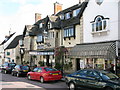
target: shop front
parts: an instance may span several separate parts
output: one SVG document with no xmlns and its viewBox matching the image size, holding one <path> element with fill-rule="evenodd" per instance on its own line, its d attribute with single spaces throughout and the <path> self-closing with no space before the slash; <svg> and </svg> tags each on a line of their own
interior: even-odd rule
<svg viewBox="0 0 120 90">
<path fill-rule="evenodd" d="M 108 41 L 110 42 L 105 42 L 93 43 L 89 43 L 79 44 L 72 48 L 70 52 L 70 55 L 73 61 L 74 59 L 76 62 L 76 70 L 80 69 L 78 68 L 82 69 L 87 68 L 99 69 L 106 70 L 110 70 L 111 67 L 113 67 L 114 71 L 117 71 L 117 68 L 119 64 L 118 65 L 118 61 L 120 63 L 119 59 L 118 57 L 120 56 L 119 53 L 120 53 L 119 50 L 120 44 L 119 44 L 120 42 L 118 41 Z"/>
<path fill-rule="evenodd" d="M 39 66 L 51 66 L 52 67 L 54 65 L 55 61 L 54 56 L 54 52 L 52 51 L 31 51 L 28 53 L 32 56 L 36 55 L 37 56 L 37 60 L 35 64 L 37 64 Z"/>
</svg>

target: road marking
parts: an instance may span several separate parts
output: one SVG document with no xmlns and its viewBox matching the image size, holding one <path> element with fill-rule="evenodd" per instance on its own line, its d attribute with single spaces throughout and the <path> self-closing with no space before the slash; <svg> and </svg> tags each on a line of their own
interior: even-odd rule
<svg viewBox="0 0 120 90">
<path fill-rule="evenodd" d="M 43 88 L 35 85 L 34 85 L 24 82 L 2 82 L 2 84 L 0 84 L 1 87 L 4 88 Z"/>
</svg>

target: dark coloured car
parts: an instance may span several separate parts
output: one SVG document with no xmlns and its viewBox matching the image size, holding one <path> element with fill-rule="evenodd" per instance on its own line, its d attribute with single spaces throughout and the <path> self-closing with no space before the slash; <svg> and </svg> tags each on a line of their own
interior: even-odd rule
<svg viewBox="0 0 120 90">
<path fill-rule="evenodd" d="M 30 70 L 29 66 L 25 65 L 16 65 L 12 71 L 11 75 L 12 73 L 13 77 L 14 75 L 18 77 L 21 76 L 26 76 L 27 74 Z"/>
<path fill-rule="evenodd" d="M 7 63 L 2 64 L 1 68 L 1 72 L 6 73 L 4 74 L 11 73 L 12 69 L 14 68 L 16 64 L 15 63 L 11 63 L 5 62 Z"/>
<path fill-rule="evenodd" d="M 86 90 L 87 89 L 94 90 L 92 89 L 98 90 L 96 89 L 109 90 L 120 90 L 120 80 L 118 76 L 108 71 L 101 70 L 89 69 L 82 69 L 84 70 L 80 70 L 76 72 L 65 76 L 66 83 L 68 86 L 70 90 L 76 90 L 77 88 L 81 89 L 79 88 L 83 89 L 82 88 Z"/>
<path fill-rule="evenodd" d="M 40 80 L 41 84 L 42 83 L 46 81 L 50 81 L 61 80 L 62 76 L 61 71 L 58 70 L 54 68 L 44 67 L 38 67 L 33 70 L 34 71 L 28 72 L 27 77 L 28 75 L 28 79 Z"/>
</svg>

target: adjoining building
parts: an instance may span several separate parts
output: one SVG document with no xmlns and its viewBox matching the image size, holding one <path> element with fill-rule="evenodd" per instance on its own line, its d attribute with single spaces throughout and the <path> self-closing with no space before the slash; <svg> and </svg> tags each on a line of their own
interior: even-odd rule
<svg viewBox="0 0 120 90">
<path fill-rule="evenodd" d="M 10 61 L 8 62 L 18 63 L 16 64 L 21 64 L 21 58 L 20 51 L 19 40 L 23 38 L 23 36 L 21 35 L 19 35 L 15 37 L 11 42 L 5 49 L 5 58 L 6 58 Z"/>
<path fill-rule="evenodd" d="M 11 42 L 14 38 L 15 36 L 15 32 L 13 33 L 9 33 L 9 35 L 5 36 L 5 38 L 0 44 L 0 65 L 4 63 L 4 62 L 8 62 L 9 60 L 6 58 L 5 53 L 5 49 Z"/>
<path fill-rule="evenodd" d="M 120 26 L 120 21 L 119 23 L 120 17 L 119 18 L 120 10 L 120 1 L 118 0 L 117 1 L 115 0 L 107 1 L 109 0 L 89 0 L 88 3 L 88 4 L 83 14 L 83 44 L 77 44 L 71 51 L 71 56 L 73 60 L 77 60 L 76 65 L 77 63 L 77 66 L 76 70 L 80 69 L 81 68 L 92 68 L 105 69 L 103 70 L 110 68 L 111 65 L 114 65 L 114 70 L 117 70 L 117 68 L 120 64 Z"/>
</svg>

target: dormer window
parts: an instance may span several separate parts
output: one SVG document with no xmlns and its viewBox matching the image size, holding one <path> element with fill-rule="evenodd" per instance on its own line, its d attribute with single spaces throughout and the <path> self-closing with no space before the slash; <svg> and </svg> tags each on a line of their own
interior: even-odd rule
<svg viewBox="0 0 120 90">
<path fill-rule="evenodd" d="M 29 32 L 27 31 L 26 30 L 26 35 L 24 36 L 29 36 Z"/>
<path fill-rule="evenodd" d="M 61 14 L 60 17 L 61 20 L 64 20 L 64 14 Z"/>
<path fill-rule="evenodd" d="M 73 17 L 77 16 L 79 14 L 80 10 L 80 7 L 79 9 L 73 10 Z"/>
<path fill-rule="evenodd" d="M 52 26 L 50 22 L 48 22 L 48 29 L 52 28 Z"/>
<path fill-rule="evenodd" d="M 95 32 L 104 31 L 108 29 L 108 18 L 104 18 L 101 16 L 97 16 L 93 22 L 91 22 L 92 24 L 92 32 Z"/>
<path fill-rule="evenodd" d="M 42 22 L 39 24 L 39 28 L 42 28 L 44 26 L 44 22 Z"/>
<path fill-rule="evenodd" d="M 42 28 L 43 26 L 43 24 L 41 22 L 39 25 L 39 28 Z"/>
<path fill-rule="evenodd" d="M 70 12 L 69 12 L 65 14 L 65 19 L 69 19 L 70 17 Z"/>
</svg>

